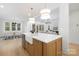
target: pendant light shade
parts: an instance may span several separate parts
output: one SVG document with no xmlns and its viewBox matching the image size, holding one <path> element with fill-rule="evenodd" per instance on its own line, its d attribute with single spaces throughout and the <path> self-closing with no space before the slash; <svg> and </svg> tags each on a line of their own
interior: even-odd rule
<svg viewBox="0 0 79 59">
<path fill-rule="evenodd" d="M 43 14 L 42 16 L 41 14 L 41 19 L 50 19 L 51 18 L 49 14 Z"/>
<path fill-rule="evenodd" d="M 40 12 L 40 14 L 50 14 L 51 10 L 49 9 L 42 9 Z"/>
<path fill-rule="evenodd" d="M 31 12 L 30 10 L 29 17 L 30 15 L 29 20 L 30 23 L 35 23 L 35 18 L 33 16 L 32 11 L 33 13 L 33 8 L 30 8 Z"/>
<path fill-rule="evenodd" d="M 31 17 L 33 18 L 29 18 L 29 22 L 31 23 L 35 23 L 35 18 Z"/>
<path fill-rule="evenodd" d="M 41 17 L 41 19 L 50 19 L 51 18 L 50 15 L 51 10 L 49 9 L 43 9 L 40 11 Z"/>
</svg>

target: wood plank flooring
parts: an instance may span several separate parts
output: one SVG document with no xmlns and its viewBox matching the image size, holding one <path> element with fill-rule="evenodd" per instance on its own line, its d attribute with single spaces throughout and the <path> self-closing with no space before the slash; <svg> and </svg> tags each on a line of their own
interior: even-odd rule
<svg viewBox="0 0 79 59">
<path fill-rule="evenodd" d="M 19 39 L 9 40 L 0 40 L 0 56 L 29 56 L 29 55 L 26 50 L 23 49 L 22 44 L 22 39 L 20 37 Z M 62 56 L 79 56 L 79 44 L 70 43 L 69 45 L 69 49 L 68 54 Z"/>
<path fill-rule="evenodd" d="M 69 50 L 67 55 L 70 56 L 79 56 L 79 44 L 71 43 L 69 45 Z"/>
<path fill-rule="evenodd" d="M 30 55 L 26 52 L 28 51 L 25 51 L 22 47 L 22 41 L 20 37 L 19 39 L 9 40 L 0 40 L 0 56 L 27 56 Z"/>
</svg>

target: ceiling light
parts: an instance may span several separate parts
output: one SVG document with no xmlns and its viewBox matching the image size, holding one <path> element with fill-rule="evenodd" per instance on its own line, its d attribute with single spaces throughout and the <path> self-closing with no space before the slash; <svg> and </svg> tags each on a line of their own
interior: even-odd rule
<svg viewBox="0 0 79 59">
<path fill-rule="evenodd" d="M 0 8 L 4 8 L 4 6 L 2 5 L 0 5 Z"/>
<path fill-rule="evenodd" d="M 34 23 L 35 23 L 35 18 L 31 17 L 33 18 L 29 18 L 29 22 Z"/>
</svg>

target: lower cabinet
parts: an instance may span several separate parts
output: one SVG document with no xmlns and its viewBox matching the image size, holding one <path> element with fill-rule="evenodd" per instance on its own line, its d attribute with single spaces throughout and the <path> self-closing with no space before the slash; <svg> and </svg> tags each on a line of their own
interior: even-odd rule
<svg viewBox="0 0 79 59">
<path fill-rule="evenodd" d="M 40 55 L 45 56 L 61 56 L 62 54 L 62 39 L 60 38 L 57 39 L 48 43 L 45 43 L 40 41 L 36 39 L 33 39 L 33 40 L 34 46 L 33 44 L 34 50 L 34 55 L 37 56 L 42 56 Z"/>
<path fill-rule="evenodd" d="M 61 38 L 60 38 L 56 40 L 56 54 L 57 56 L 61 56 L 62 54 L 62 42 Z"/>
<path fill-rule="evenodd" d="M 28 53 L 29 49 L 28 51 L 29 45 L 29 44 L 26 40 L 24 44 L 26 44 L 24 46 L 24 48 Z"/>
<path fill-rule="evenodd" d="M 63 39 L 59 38 L 48 43 L 45 43 L 33 38 L 33 44 L 28 44 L 30 43 L 26 42 L 25 48 L 30 55 L 33 56 L 61 56 L 62 54 L 62 40 Z"/>
<path fill-rule="evenodd" d="M 46 56 L 55 56 L 56 54 L 56 41 L 53 41 L 51 42 L 47 44 L 48 43 L 43 43 L 43 55 Z"/>
<path fill-rule="evenodd" d="M 34 55 L 34 51 L 33 44 L 31 44 L 26 41 L 25 44 L 24 49 L 30 54 L 28 55 L 32 55 L 30 56 Z"/>
<path fill-rule="evenodd" d="M 42 56 L 42 42 L 38 40 L 34 39 L 33 40 L 34 45 L 33 43 L 34 52 L 34 56 Z"/>
<path fill-rule="evenodd" d="M 29 44 L 28 47 L 28 51 L 29 55 L 33 56 L 34 55 L 34 51 L 33 44 Z"/>
</svg>

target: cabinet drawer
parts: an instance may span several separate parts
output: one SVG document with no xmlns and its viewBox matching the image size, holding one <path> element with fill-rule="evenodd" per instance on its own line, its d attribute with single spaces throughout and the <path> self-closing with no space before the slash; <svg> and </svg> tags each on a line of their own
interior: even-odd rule
<svg viewBox="0 0 79 59">
<path fill-rule="evenodd" d="M 25 42 L 24 47 L 27 51 L 28 50 L 29 44 L 26 40 Z"/>
<path fill-rule="evenodd" d="M 56 54 L 56 42 L 54 41 L 51 42 L 47 44 L 45 42 L 43 45 L 43 55 L 46 56 L 55 56 Z"/>
</svg>

